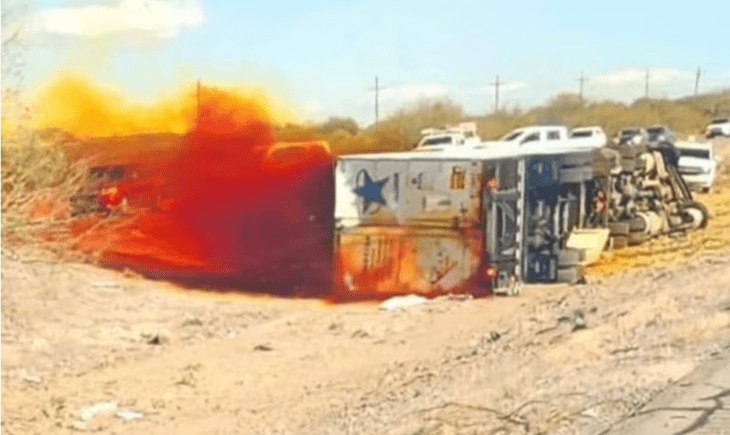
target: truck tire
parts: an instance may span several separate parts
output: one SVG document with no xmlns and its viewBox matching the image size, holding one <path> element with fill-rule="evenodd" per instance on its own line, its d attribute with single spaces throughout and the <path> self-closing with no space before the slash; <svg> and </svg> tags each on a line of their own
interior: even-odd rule
<svg viewBox="0 0 730 435">
<path fill-rule="evenodd" d="M 700 222 L 694 228 L 702 229 L 706 228 L 709 218 L 709 212 L 705 205 L 699 202 L 693 201 L 682 208 L 686 211 L 690 210 L 694 210 L 700 212 L 697 214 L 701 215 Z"/>
</svg>

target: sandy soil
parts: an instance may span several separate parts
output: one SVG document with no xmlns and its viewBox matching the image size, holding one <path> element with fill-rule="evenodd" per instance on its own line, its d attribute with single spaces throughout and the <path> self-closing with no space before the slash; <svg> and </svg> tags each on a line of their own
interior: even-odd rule
<svg viewBox="0 0 730 435">
<path fill-rule="evenodd" d="M 329 305 L 314 299 L 285 299 L 249 294 L 224 294 L 180 289 L 172 285 L 78 264 L 59 264 L 29 250 L 2 250 L 2 428 L 4 434 L 72 433 L 76 432 L 168 434 L 444 434 L 601 433 L 710 356 L 730 346 L 730 185 L 726 172 L 719 188 L 702 198 L 715 216 L 707 231 L 676 238 L 667 238 L 606 256 L 585 285 L 528 286 L 521 296 L 475 300 L 442 298 L 398 311 L 382 311 L 376 303 Z M 91 405 L 112 401 L 111 411 L 85 415 Z M 115 414 L 113 408 L 139 414 Z"/>
</svg>

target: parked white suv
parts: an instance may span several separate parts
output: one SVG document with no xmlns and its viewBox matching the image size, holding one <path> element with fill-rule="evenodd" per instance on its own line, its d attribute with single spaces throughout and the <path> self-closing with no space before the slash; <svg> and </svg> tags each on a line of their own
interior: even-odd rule
<svg viewBox="0 0 730 435">
<path fill-rule="evenodd" d="M 719 118 L 712 121 L 707 127 L 706 131 L 706 135 L 708 138 L 712 138 L 716 136 L 723 136 L 730 137 L 730 118 Z"/>
<path fill-rule="evenodd" d="M 711 142 L 696 142 L 682 141 L 676 143 L 676 148 L 679 154 L 678 165 L 680 173 L 686 182 L 691 188 L 700 190 L 706 192 L 710 190 L 714 182 L 718 161 L 715 157 L 713 151 L 713 147 Z"/>
</svg>

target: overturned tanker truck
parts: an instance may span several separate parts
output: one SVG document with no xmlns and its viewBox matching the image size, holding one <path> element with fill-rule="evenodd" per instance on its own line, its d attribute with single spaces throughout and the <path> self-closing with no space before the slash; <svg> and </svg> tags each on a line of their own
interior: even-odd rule
<svg viewBox="0 0 730 435">
<path fill-rule="evenodd" d="M 470 293 L 476 295 L 495 293 L 517 294 L 524 283 L 577 282 L 583 279 L 584 265 L 598 254 L 587 245 L 616 248 L 641 242 L 659 234 L 696 229 L 706 226 L 708 215 L 706 208 L 694 200 L 691 192 L 674 167 L 666 163 L 660 151 L 626 145 L 615 148 L 566 148 L 550 151 L 506 149 L 497 145 L 423 153 L 407 152 L 340 156 L 335 165 L 334 291 L 340 296 L 365 297 L 412 293 L 434 296 L 447 293 Z"/>
</svg>

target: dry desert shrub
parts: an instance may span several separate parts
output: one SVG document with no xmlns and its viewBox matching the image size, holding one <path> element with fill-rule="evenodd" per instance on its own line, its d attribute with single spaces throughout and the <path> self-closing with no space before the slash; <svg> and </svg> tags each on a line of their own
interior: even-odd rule
<svg viewBox="0 0 730 435">
<path fill-rule="evenodd" d="M 3 246 L 22 244 L 39 244 L 68 243 L 69 197 L 83 184 L 86 173 L 86 165 L 82 162 L 70 163 L 60 145 L 52 141 L 42 141 L 33 133 L 21 135 L 6 135 L 2 138 L 1 171 L 1 180 L 2 198 L 0 204 L 2 220 L 2 236 Z"/>
<path fill-rule="evenodd" d="M 678 136 L 701 135 L 706 125 L 715 117 L 730 116 L 730 89 L 720 92 L 677 99 L 639 99 L 630 104 L 611 101 L 599 101 L 581 100 L 577 94 L 560 94 L 553 97 L 544 105 L 523 110 L 518 107 L 505 108 L 489 115 L 473 116 L 466 115 L 461 107 L 448 99 L 424 99 L 404 107 L 384 117 L 379 124 L 362 128 L 351 118 L 332 118 L 320 124 L 297 125 L 289 124 L 277 128 L 276 136 L 279 141 L 326 140 L 335 154 L 411 150 L 420 138 L 421 130 L 427 128 L 442 128 L 448 125 L 466 121 L 476 121 L 479 136 L 486 140 L 498 139 L 513 129 L 529 125 L 561 124 L 570 127 L 597 125 L 603 127 L 609 138 L 628 126 L 668 125 Z"/>
</svg>

